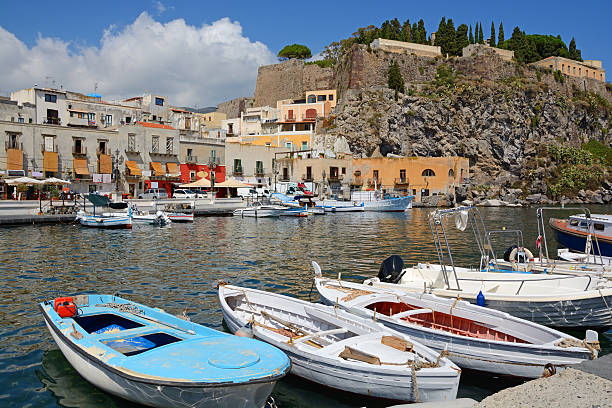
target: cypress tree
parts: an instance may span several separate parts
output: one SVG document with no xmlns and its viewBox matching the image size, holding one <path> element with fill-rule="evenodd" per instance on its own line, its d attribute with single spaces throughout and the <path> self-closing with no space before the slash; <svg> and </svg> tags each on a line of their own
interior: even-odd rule
<svg viewBox="0 0 612 408">
<path fill-rule="evenodd" d="M 390 21 L 390 36 L 392 40 L 396 40 L 400 41 L 401 39 L 401 26 L 399 21 L 396 17 L 394 19 Z"/>
<path fill-rule="evenodd" d="M 577 59 L 576 45 L 574 36 L 572 38 L 569 45 L 569 58 L 575 60 Z"/>
<path fill-rule="evenodd" d="M 405 93 L 405 87 L 404 82 L 399 66 L 395 60 L 391 64 L 388 71 L 388 84 L 389 88 L 395 90 L 395 100 L 398 100 L 398 92 Z"/>
<path fill-rule="evenodd" d="M 491 29 L 491 35 L 489 44 L 491 47 L 495 47 L 495 28 L 494 23 L 492 20 Z"/>
<path fill-rule="evenodd" d="M 475 44 L 479 43 L 478 31 L 479 23 L 477 22 L 474 29 Z"/>
<path fill-rule="evenodd" d="M 474 44 L 475 42 L 472 29 L 472 27 L 470 24 L 469 29 L 469 42 L 470 44 Z"/>
<path fill-rule="evenodd" d="M 458 55 L 462 55 L 462 51 L 464 47 L 465 47 L 469 44 L 468 33 L 468 28 L 466 24 L 462 24 L 457 27 L 455 38 L 456 54 Z"/>
<path fill-rule="evenodd" d="M 455 36 L 456 35 L 455 30 L 454 24 L 452 19 L 448 19 L 446 26 L 446 51 L 442 50 L 443 54 L 447 53 L 450 55 L 457 55 Z"/>
<path fill-rule="evenodd" d="M 401 40 L 405 42 L 411 42 L 411 27 L 409 19 L 407 19 L 403 24 L 401 30 Z"/>
<path fill-rule="evenodd" d="M 427 35 L 426 30 L 424 26 L 424 22 L 423 19 L 420 19 L 418 23 L 418 27 L 419 37 L 420 43 L 425 44 L 427 40 Z"/>
<path fill-rule="evenodd" d="M 413 43 L 419 43 L 418 33 L 417 22 L 413 23 L 411 30 L 411 38 Z"/>
<path fill-rule="evenodd" d="M 505 42 L 504 35 L 503 25 L 501 21 L 499 25 L 498 41 L 497 43 L 500 48 L 503 43 Z"/>
<path fill-rule="evenodd" d="M 446 26 L 446 22 L 445 17 L 442 17 L 437 30 L 434 42 L 434 45 L 437 46 L 443 47 L 443 45 L 442 45 L 445 41 Z"/>
<path fill-rule="evenodd" d="M 479 28 L 479 42 L 480 44 L 484 44 L 484 39 L 482 27 L 482 23 L 480 23 Z"/>
</svg>

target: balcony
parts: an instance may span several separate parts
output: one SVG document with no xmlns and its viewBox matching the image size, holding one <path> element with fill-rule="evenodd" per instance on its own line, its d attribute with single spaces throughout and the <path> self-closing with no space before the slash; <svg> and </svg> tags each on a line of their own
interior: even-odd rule
<svg viewBox="0 0 612 408">
<path fill-rule="evenodd" d="M 187 157 L 186 155 L 185 161 L 186 163 L 190 163 L 194 164 L 197 163 L 197 156 L 192 156 L 188 155 Z"/>
<path fill-rule="evenodd" d="M 48 117 L 43 121 L 43 125 L 44 124 L 61 125 L 61 119 L 57 117 Z"/>
<path fill-rule="evenodd" d="M 405 185 L 405 186 L 409 185 L 409 179 L 404 177 L 405 178 L 399 177 L 401 178 L 395 178 L 394 180 L 394 184 L 397 186 L 401 185 Z"/>
<path fill-rule="evenodd" d="M 125 151 L 128 154 L 139 154 L 141 150 L 134 145 L 132 145 L 131 147 L 129 144 Z"/>
<path fill-rule="evenodd" d="M 381 184 L 381 180 L 378 178 L 372 178 L 368 179 L 368 184 L 369 186 L 373 186 L 375 185 L 380 186 Z"/>
<path fill-rule="evenodd" d="M 23 151 L 23 143 L 19 143 L 7 141 L 5 143 L 5 150 L 19 150 Z"/>
<path fill-rule="evenodd" d="M 307 182 L 312 182 L 313 180 L 312 174 L 302 174 L 302 178 L 301 176 L 302 181 Z"/>
<path fill-rule="evenodd" d="M 328 179 L 329 182 L 339 182 L 343 180 L 343 175 L 339 175 L 335 174 L 329 176 Z"/>
<path fill-rule="evenodd" d="M 242 167 L 236 167 L 238 168 L 234 168 L 233 173 L 235 175 L 243 175 L 243 172 Z"/>
<path fill-rule="evenodd" d="M 280 176 L 279 177 L 279 181 L 284 182 L 290 181 L 290 179 L 289 175 L 282 175 Z"/>
<path fill-rule="evenodd" d="M 96 154 L 97 156 L 104 155 L 110 155 L 109 151 L 108 151 L 109 149 L 105 147 L 106 148 L 101 149 L 99 146 L 96 150 Z"/>
<path fill-rule="evenodd" d="M 256 176 L 264 176 L 264 171 L 263 167 L 255 167 L 254 174 Z"/>
<path fill-rule="evenodd" d="M 73 146 L 72 151 L 73 156 L 86 156 L 87 154 L 87 147 L 83 146 L 79 147 L 75 146 Z"/>
<path fill-rule="evenodd" d="M 58 148 L 57 144 L 53 143 L 52 146 L 48 146 L 44 143 L 42 143 L 41 147 L 41 151 L 42 153 L 47 152 L 53 152 L 57 153 L 58 152 Z"/>
</svg>

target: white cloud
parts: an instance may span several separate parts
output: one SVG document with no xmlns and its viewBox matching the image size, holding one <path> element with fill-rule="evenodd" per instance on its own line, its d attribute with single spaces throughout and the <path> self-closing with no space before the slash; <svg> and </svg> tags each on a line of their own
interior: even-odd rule
<svg viewBox="0 0 612 408">
<path fill-rule="evenodd" d="M 158 15 L 160 15 L 164 13 L 168 8 L 160 1 L 158 0 L 153 3 L 154 6 L 157 11 Z"/>
<path fill-rule="evenodd" d="M 0 88 L 3 92 L 30 87 L 35 83 L 43 85 L 47 76 L 51 77 L 66 89 L 87 93 L 93 91 L 94 84 L 98 82 L 98 92 L 107 100 L 139 95 L 146 91 L 169 96 L 171 104 L 182 106 L 187 105 L 209 106 L 235 97 L 253 95 L 258 66 L 277 62 L 274 55 L 262 42 L 254 42 L 243 36 L 241 25 L 226 18 L 199 27 L 187 25 L 182 18 L 165 23 L 158 22 L 144 11 L 133 23 L 119 30 L 111 25 L 103 34 L 99 46 L 79 48 L 71 52 L 69 42 L 39 35 L 35 45 L 30 48 L 12 34 L 0 26 L 0 59 L 3 73 L 0 77 Z"/>
</svg>

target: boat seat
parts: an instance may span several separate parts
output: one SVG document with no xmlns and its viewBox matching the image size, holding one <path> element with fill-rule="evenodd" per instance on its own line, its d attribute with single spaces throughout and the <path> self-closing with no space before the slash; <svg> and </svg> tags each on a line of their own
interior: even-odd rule
<svg viewBox="0 0 612 408">
<path fill-rule="evenodd" d="M 433 309 L 411 309 L 413 310 L 409 310 L 402 312 L 396 314 L 391 316 L 390 317 L 398 319 L 417 314 L 429 313 L 433 313 Z"/>
<path fill-rule="evenodd" d="M 370 330 L 356 326 L 345 320 L 338 318 L 314 308 L 308 307 L 303 308 L 307 314 L 311 317 L 315 318 L 339 327 L 346 327 L 348 331 L 350 331 L 358 335 L 362 335 L 370 333 Z"/>
<path fill-rule="evenodd" d="M 295 343 L 298 343 L 310 340 L 316 338 L 318 338 L 329 335 L 348 333 L 348 329 L 344 328 L 337 328 L 339 329 L 334 329 L 321 331 L 313 333 L 303 337 L 298 338 L 292 341 Z"/>
</svg>

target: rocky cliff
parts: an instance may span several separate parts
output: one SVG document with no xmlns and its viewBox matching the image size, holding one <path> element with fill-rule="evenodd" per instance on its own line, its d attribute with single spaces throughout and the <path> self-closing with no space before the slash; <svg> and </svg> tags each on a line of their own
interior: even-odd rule
<svg viewBox="0 0 612 408">
<path fill-rule="evenodd" d="M 611 138 L 608 130 L 612 125 L 612 94 L 602 82 L 557 76 L 553 72 L 506 62 L 494 54 L 464 58 L 438 59 L 373 51 L 361 46 L 356 47 L 336 65 L 334 76 L 335 84 L 340 92 L 339 104 L 331 118 L 318 121 L 318 132 L 345 137 L 354 152 L 368 157 L 378 148 L 382 154 L 392 153 L 407 155 L 430 156 L 458 155 L 470 158 L 471 170 L 470 184 L 476 198 L 491 198 L 525 199 L 536 194 L 540 201 L 546 201 L 550 186 L 559 176 L 561 163 L 555 163 L 546 149 L 552 144 L 578 146 L 594 138 L 609 146 Z M 397 95 L 387 87 L 387 72 L 391 60 L 398 61 L 406 86 L 406 92 Z M 605 188 L 600 195 L 612 197 Z M 600 169 L 606 178 L 608 168 Z"/>
</svg>

